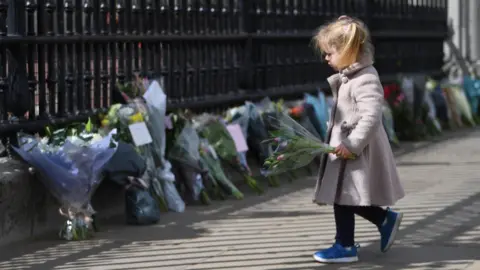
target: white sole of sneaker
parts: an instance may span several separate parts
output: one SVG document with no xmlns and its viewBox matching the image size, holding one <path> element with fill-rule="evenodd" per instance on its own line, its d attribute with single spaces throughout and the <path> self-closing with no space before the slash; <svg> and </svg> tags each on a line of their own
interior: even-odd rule
<svg viewBox="0 0 480 270">
<path fill-rule="evenodd" d="M 358 256 L 341 258 L 335 259 L 329 259 L 321 258 L 317 256 L 314 254 L 313 256 L 314 260 L 320 263 L 350 263 L 357 262 L 358 260 Z"/>
<path fill-rule="evenodd" d="M 399 230 L 400 225 L 403 218 L 403 213 L 398 213 L 397 219 L 394 225 L 394 227 L 391 234 L 388 242 L 386 246 L 382 252 L 384 253 L 388 251 L 391 247 L 395 241 L 396 237 L 396 235 Z"/>
</svg>

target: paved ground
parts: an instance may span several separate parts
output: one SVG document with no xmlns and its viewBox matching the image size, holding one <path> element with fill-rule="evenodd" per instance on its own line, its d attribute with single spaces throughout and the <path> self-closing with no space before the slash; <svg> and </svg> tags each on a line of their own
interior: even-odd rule
<svg viewBox="0 0 480 270">
<path fill-rule="evenodd" d="M 361 262 L 347 266 L 326 266 L 312 262 L 311 253 L 330 244 L 335 233 L 331 208 L 314 206 L 310 200 L 314 182 L 311 177 L 271 190 L 265 196 L 248 198 L 243 201 L 230 201 L 207 208 L 190 208 L 185 214 L 167 214 L 160 225 L 149 227 L 108 227 L 107 231 L 98 234 L 95 240 L 84 242 L 39 241 L 0 249 L 0 269 L 58 269 L 69 270 L 92 269 L 182 269 L 186 270 L 203 269 L 215 270 L 220 269 L 236 270 L 261 269 L 265 270 L 356 269 L 386 269 L 390 270 L 411 269 L 480 269 L 480 131 L 473 131 L 462 137 L 458 137 L 398 157 L 398 167 L 409 195 L 395 207 L 406 214 L 398 241 L 388 254 L 379 253 L 378 235 L 372 226 L 359 218 L 357 224 L 356 239 L 361 245 Z"/>
</svg>

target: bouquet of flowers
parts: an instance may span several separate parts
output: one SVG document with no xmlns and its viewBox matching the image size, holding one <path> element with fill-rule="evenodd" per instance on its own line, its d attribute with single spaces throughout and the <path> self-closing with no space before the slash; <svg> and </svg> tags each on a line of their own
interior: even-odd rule
<svg viewBox="0 0 480 270">
<path fill-rule="evenodd" d="M 233 195 L 237 199 L 243 199 L 244 195 L 237 188 L 228 178 L 225 173 L 221 165 L 221 162 L 214 148 L 210 145 L 208 141 L 203 138 L 200 143 L 200 153 L 203 163 L 208 169 L 210 177 L 229 195 Z"/>
<path fill-rule="evenodd" d="M 256 105 L 250 102 L 246 102 L 244 106 L 244 113 L 249 120 L 248 123 L 248 135 L 247 140 L 250 147 L 252 148 L 253 152 L 257 154 L 257 158 L 263 163 L 265 159 L 272 155 L 273 151 L 272 145 L 263 142 L 269 138 L 269 135 L 266 124 L 259 110 Z M 262 167 L 259 172 L 265 177 L 267 177 L 270 186 L 275 187 L 280 185 L 279 180 L 277 176 L 266 176 L 266 168 Z"/>
<path fill-rule="evenodd" d="M 461 113 L 458 108 L 455 97 L 454 92 L 450 87 L 446 87 L 442 86 L 442 91 L 445 97 L 448 109 L 449 121 L 448 125 L 450 128 L 457 127 L 463 127 L 463 124 L 461 118 Z"/>
<path fill-rule="evenodd" d="M 130 128 L 131 125 L 144 123 L 148 117 L 147 110 L 144 104 L 140 100 L 135 100 L 126 105 L 116 104 L 111 107 L 106 117 L 102 120 L 102 124 L 105 128 L 105 132 L 111 132 L 116 140 L 135 145 L 138 152 L 144 159 L 146 163 L 146 170 L 142 178 L 148 185 L 159 204 L 160 209 L 164 211 L 168 211 L 168 206 L 165 200 L 165 196 L 159 180 L 151 147 L 143 142 L 139 142 L 135 141 Z"/>
<path fill-rule="evenodd" d="M 461 87 L 457 86 L 457 87 L 453 86 L 449 88 L 451 89 L 450 90 L 453 94 L 458 112 L 460 113 L 461 118 L 463 118 L 463 120 L 464 124 L 468 124 L 470 126 L 475 126 L 476 124 L 473 116 L 471 107 L 466 96 L 464 91 Z"/>
<path fill-rule="evenodd" d="M 382 119 L 383 125 L 388 137 L 390 142 L 394 145 L 398 146 L 399 142 L 399 141 L 396 135 L 395 130 L 394 120 L 392 115 L 392 111 L 389 106 L 387 102 L 385 102 L 387 101 L 383 102 L 382 111 L 383 109 Z"/>
<path fill-rule="evenodd" d="M 233 108 L 227 111 L 227 115 L 226 118 L 229 124 L 237 124 L 240 126 L 242 133 L 244 137 L 247 141 L 252 138 L 252 134 L 260 137 L 253 138 L 253 142 L 257 141 L 260 146 L 256 145 L 255 146 L 261 155 L 262 151 L 268 151 L 262 161 L 271 154 L 268 153 L 270 146 L 260 143 L 264 140 L 268 138 L 268 134 L 262 120 L 258 114 L 254 104 L 247 102 L 244 106 Z M 247 163 L 246 152 L 239 152 L 240 163 L 247 169 L 249 174 L 251 175 L 251 171 Z M 274 187 L 279 185 L 278 181 L 276 177 L 268 177 L 269 185 Z M 261 170 L 263 176 L 265 171 Z M 267 146 L 267 149 L 264 149 L 263 146 Z M 263 135 L 265 138 L 262 139 Z"/>
<path fill-rule="evenodd" d="M 320 125 L 317 118 L 316 118 L 314 109 L 313 105 L 309 103 L 304 100 L 288 102 L 287 104 L 282 101 L 279 101 L 279 105 L 285 104 L 290 117 L 291 117 L 303 127 L 307 130 L 313 135 L 321 139 L 319 131 Z M 317 128 L 314 124 L 314 122 L 317 122 Z"/>
<path fill-rule="evenodd" d="M 436 108 L 434 100 L 432 96 L 432 93 L 434 89 L 434 84 L 432 84 L 431 80 L 427 80 L 425 84 L 425 98 L 424 96 L 426 114 L 424 118 L 426 118 L 425 120 L 428 126 L 429 130 L 432 135 L 437 135 L 441 133 L 442 131 L 442 127 L 440 122 L 437 116 L 437 108 Z"/>
<path fill-rule="evenodd" d="M 168 206 L 172 210 L 176 212 L 183 212 L 185 209 L 185 204 L 178 192 L 175 186 L 175 176 L 172 171 L 172 164 L 165 158 L 166 144 L 166 140 L 165 123 L 166 119 L 167 97 L 160 85 L 159 81 L 152 81 L 143 95 L 145 100 L 149 117 L 148 117 L 146 122 L 149 130 L 152 136 L 152 142 L 149 146 L 154 155 L 155 160 L 157 160 L 156 169 L 156 173 L 162 184 Z"/>
<path fill-rule="evenodd" d="M 308 165 L 317 157 L 322 154 L 333 153 L 335 148 L 323 142 L 317 137 L 312 134 L 293 119 L 284 113 L 280 118 L 271 118 L 270 121 L 276 130 L 271 133 L 273 137 L 268 141 L 276 143 L 276 148 L 272 156 L 268 157 L 264 164 L 268 167 L 268 173 L 274 175 L 294 170 Z M 354 154 L 348 159 L 355 159 Z"/>
<path fill-rule="evenodd" d="M 200 139 L 194 127 L 189 122 L 183 123 L 175 119 L 175 130 L 179 131 L 174 133 L 170 143 L 171 147 L 168 152 L 168 156 L 172 161 L 177 169 L 177 175 L 181 181 L 186 190 L 187 201 L 192 202 L 200 201 L 204 204 L 210 204 L 210 199 L 206 187 L 210 188 L 211 194 L 217 197 L 221 197 L 219 186 L 214 178 L 208 178 L 208 169 L 203 165 L 200 153 Z"/>
<path fill-rule="evenodd" d="M 435 114 L 441 125 L 441 129 L 448 128 L 448 124 L 450 120 L 447 100 L 444 94 L 440 83 L 432 79 L 429 79 L 426 84 L 426 87 L 430 94 L 431 99 L 435 108 Z"/>
<path fill-rule="evenodd" d="M 273 151 L 271 145 L 263 143 L 263 141 L 268 139 L 268 134 L 266 126 L 262 118 L 258 109 L 254 104 L 250 102 L 246 102 L 244 106 L 244 113 L 248 118 L 248 135 L 247 140 L 250 146 L 257 155 L 258 159 L 263 162 Z"/>
<path fill-rule="evenodd" d="M 258 106 L 260 110 L 263 120 L 266 126 L 268 132 L 274 134 L 278 131 L 280 127 L 279 123 L 282 123 L 284 125 L 283 129 L 288 129 L 295 133 L 305 130 L 311 135 L 316 137 L 318 139 L 316 135 L 312 134 L 307 130 L 302 125 L 288 115 L 301 115 L 303 109 L 299 107 L 288 109 L 285 107 L 283 101 L 281 100 L 277 102 L 273 102 L 268 98 L 264 98 Z M 290 182 L 297 178 L 293 170 L 288 170 L 284 172 L 288 178 Z M 278 140 L 267 140 L 265 142 L 271 145 L 273 149 L 278 148 Z M 274 176 L 275 174 L 268 173 L 268 167 L 266 163 L 264 163 L 264 167 L 266 167 L 266 174 L 270 177 Z M 278 153 L 278 149 L 273 151 Z M 271 157 L 272 155 L 268 156 Z"/>
<path fill-rule="evenodd" d="M 419 138 L 419 128 L 414 120 L 412 105 L 412 101 L 407 100 L 407 96 L 401 88 L 396 84 L 392 84 L 390 85 L 384 85 L 384 94 L 386 100 L 390 106 L 394 123 L 395 123 L 395 130 L 399 140 L 413 140 Z M 413 89 L 409 88 L 410 92 L 409 96 L 413 96 Z"/>
<path fill-rule="evenodd" d="M 478 116 L 479 112 L 479 108 L 480 86 L 480 80 L 470 76 L 464 76 L 463 79 L 463 87 L 465 90 L 466 96 L 470 105 L 472 114 L 476 116 Z"/>
<path fill-rule="evenodd" d="M 225 122 L 224 124 L 220 118 L 208 114 L 204 114 L 195 119 L 195 126 L 201 137 L 206 139 L 212 146 L 220 158 L 232 165 L 242 173 L 246 182 L 252 189 L 258 193 L 262 193 L 263 191 L 252 176 L 246 163 L 243 163 L 241 157 L 237 151 L 235 143 L 226 127 Z"/>
<path fill-rule="evenodd" d="M 60 129 L 53 132 L 48 128 L 46 133 L 50 135 L 43 138 L 23 134 L 19 134 L 19 147 L 13 148 L 25 161 L 33 167 L 39 178 L 50 192 L 61 204 L 60 213 L 67 218 L 59 236 L 68 240 L 84 240 L 91 236 L 93 231 L 92 216 L 95 212 L 89 203 L 92 195 L 102 180 L 101 173 L 103 167 L 110 159 L 116 151 L 116 146 L 110 135 L 105 137 L 90 132 L 91 126 L 90 120 L 85 131 L 81 131 L 75 128 L 69 129 Z"/>
</svg>

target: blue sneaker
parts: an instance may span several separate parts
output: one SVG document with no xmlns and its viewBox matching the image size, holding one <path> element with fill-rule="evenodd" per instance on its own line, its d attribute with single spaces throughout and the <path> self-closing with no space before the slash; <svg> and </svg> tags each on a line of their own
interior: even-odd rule
<svg viewBox="0 0 480 270">
<path fill-rule="evenodd" d="M 398 213 L 393 211 L 388 208 L 387 211 L 386 218 L 384 223 L 380 229 L 381 239 L 381 252 L 387 252 L 395 241 L 395 238 L 400 226 L 403 217 L 403 213 Z"/>
<path fill-rule="evenodd" d="M 319 251 L 314 253 L 313 257 L 317 262 L 324 263 L 349 263 L 358 261 L 357 250 L 357 246 L 354 246 L 346 248 L 337 243 L 331 247 L 327 249 Z"/>
</svg>

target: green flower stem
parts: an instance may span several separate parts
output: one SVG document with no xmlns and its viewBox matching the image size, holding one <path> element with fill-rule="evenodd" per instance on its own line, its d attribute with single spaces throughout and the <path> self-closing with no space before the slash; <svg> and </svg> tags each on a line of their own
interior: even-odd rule
<svg viewBox="0 0 480 270">
<path fill-rule="evenodd" d="M 268 182 L 270 187 L 276 187 L 280 186 L 280 184 L 277 176 L 268 176 L 267 179 L 268 177 Z"/>
<path fill-rule="evenodd" d="M 200 194 L 200 198 L 201 202 L 205 205 L 209 205 L 211 204 L 211 200 L 209 196 L 208 197 L 208 193 L 204 190 L 202 190 Z"/>
<path fill-rule="evenodd" d="M 264 192 L 262 188 L 260 187 L 255 179 L 247 174 L 244 174 L 244 176 L 245 180 L 249 187 L 253 189 L 253 190 L 259 194 L 263 194 Z"/>
<path fill-rule="evenodd" d="M 206 153 L 202 153 L 202 158 L 207 166 L 209 171 L 215 180 L 223 186 L 230 193 L 237 199 L 243 199 L 243 194 L 238 190 L 236 186 L 232 184 L 225 174 L 220 164 L 219 160 L 217 160 L 212 157 L 208 154 Z"/>
<path fill-rule="evenodd" d="M 159 207 L 162 212 L 168 212 L 168 207 L 166 202 L 164 198 L 160 196 L 156 196 L 158 195 L 152 193 L 156 199 Z"/>
</svg>

